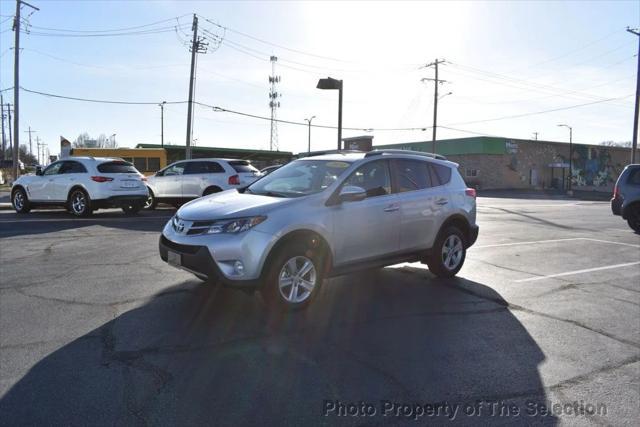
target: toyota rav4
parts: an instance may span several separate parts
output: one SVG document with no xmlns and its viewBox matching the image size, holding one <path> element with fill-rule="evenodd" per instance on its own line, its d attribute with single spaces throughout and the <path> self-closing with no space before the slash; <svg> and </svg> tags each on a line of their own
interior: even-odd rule
<svg viewBox="0 0 640 427">
<path fill-rule="evenodd" d="M 245 188 L 229 190 L 195 200 L 181 207 L 165 226 L 159 241 L 160 256 L 168 264 L 191 272 L 202 279 L 251 290 L 259 289 L 268 305 L 284 309 L 296 309 L 308 305 L 317 294 L 324 278 L 359 270 L 407 262 L 422 261 L 437 276 L 452 277 L 463 267 L 467 248 L 477 240 L 475 189 L 467 188 L 455 164 L 438 156 L 398 150 L 329 154 L 300 159 L 283 166 Z"/>
</svg>

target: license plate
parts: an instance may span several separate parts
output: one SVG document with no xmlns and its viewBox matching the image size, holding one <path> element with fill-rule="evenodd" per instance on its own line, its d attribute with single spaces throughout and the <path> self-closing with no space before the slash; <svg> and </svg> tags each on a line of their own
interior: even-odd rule
<svg viewBox="0 0 640 427">
<path fill-rule="evenodd" d="M 126 181 L 122 181 L 121 186 L 121 187 L 126 188 L 130 188 L 137 187 L 137 182 L 133 180 L 128 180 Z"/>
<path fill-rule="evenodd" d="M 167 261 L 169 265 L 176 266 L 178 267 L 181 266 L 181 254 L 170 251 L 168 251 L 167 256 Z"/>
</svg>

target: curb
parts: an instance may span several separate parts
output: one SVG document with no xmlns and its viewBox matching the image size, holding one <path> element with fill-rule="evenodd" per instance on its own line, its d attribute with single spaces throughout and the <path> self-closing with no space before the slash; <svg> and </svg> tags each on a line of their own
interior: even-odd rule
<svg viewBox="0 0 640 427">
<path fill-rule="evenodd" d="M 13 207 L 11 203 L 0 203 L 0 210 L 13 210 Z"/>
</svg>

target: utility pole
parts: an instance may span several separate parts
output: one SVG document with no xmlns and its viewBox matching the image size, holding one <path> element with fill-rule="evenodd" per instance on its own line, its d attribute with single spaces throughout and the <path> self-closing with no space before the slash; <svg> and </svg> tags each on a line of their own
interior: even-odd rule
<svg viewBox="0 0 640 427">
<path fill-rule="evenodd" d="M 36 137 L 37 151 L 37 163 L 39 166 L 40 162 L 40 141 L 39 137 Z"/>
<path fill-rule="evenodd" d="M 438 86 L 447 82 L 444 80 L 440 80 L 438 72 L 438 65 L 447 62 L 444 60 L 440 60 L 436 59 L 434 62 L 427 64 L 420 68 L 428 68 L 433 66 L 435 70 L 435 78 L 423 78 L 422 81 L 433 81 L 435 89 L 434 92 L 434 101 L 433 122 L 432 145 L 432 151 L 435 155 L 436 149 L 437 118 L 438 98 Z"/>
<path fill-rule="evenodd" d="M 19 81 L 19 63 L 20 41 L 20 32 L 21 16 L 20 18 L 21 7 L 23 4 L 37 11 L 40 9 L 22 0 L 16 0 L 16 10 L 13 27 L 15 33 L 14 46 L 14 133 L 13 158 L 13 177 L 15 182 L 19 175 L 19 92 L 20 88 Z"/>
<path fill-rule="evenodd" d="M 163 123 L 164 111 L 164 107 L 166 103 L 166 101 L 164 101 L 158 105 L 161 107 L 161 148 L 164 148 L 164 127 Z"/>
<path fill-rule="evenodd" d="M 2 147 L 2 151 L 0 155 L 0 159 L 4 160 L 5 158 L 6 143 L 5 138 L 5 120 L 4 107 L 2 95 L 0 92 L 0 113 L 2 128 L 1 143 Z"/>
<path fill-rule="evenodd" d="M 638 61 L 636 73 L 637 74 L 635 103 L 634 119 L 633 132 L 631 154 L 631 164 L 636 163 L 636 155 L 638 139 L 638 126 L 640 103 L 640 33 L 639 29 L 635 29 L 627 28 L 628 32 L 637 36 L 638 36 Z"/>
<path fill-rule="evenodd" d="M 33 155 L 32 144 L 32 132 L 34 133 L 38 132 L 36 131 L 31 129 L 31 127 L 29 126 L 27 131 L 24 131 L 24 132 L 29 134 L 29 152 L 32 156 Z"/>
<path fill-rule="evenodd" d="M 538 132 L 533 132 L 535 142 L 536 141 L 538 140 Z"/>
<path fill-rule="evenodd" d="M 311 124 L 313 119 L 317 117 L 315 116 L 310 117 L 312 118 L 305 118 L 305 122 L 306 120 L 308 123 L 308 153 L 310 153 L 311 145 Z"/>
<path fill-rule="evenodd" d="M 9 138 L 8 143 L 9 141 L 9 146 L 12 147 L 12 137 L 11 118 L 11 104 L 9 103 L 7 103 L 7 112 L 8 120 L 7 122 L 8 124 Z M 12 153 L 12 157 L 13 159 L 13 155 Z"/>
<path fill-rule="evenodd" d="M 277 110 L 280 106 L 280 102 L 276 100 L 282 95 L 277 92 L 277 85 L 280 81 L 281 77 L 275 75 L 275 65 L 278 59 L 276 56 L 271 56 L 270 59 L 272 66 L 272 72 L 269 78 L 270 87 L 269 98 L 269 106 L 271 111 L 270 132 L 270 144 L 269 149 L 272 151 L 275 144 L 277 149 L 278 140 L 277 129 Z"/>
<path fill-rule="evenodd" d="M 204 43 L 205 38 L 199 38 L 197 33 L 198 29 L 198 19 L 196 14 L 194 14 L 192 27 L 193 35 L 191 50 L 191 64 L 189 88 L 187 123 L 186 144 L 186 149 L 185 156 L 187 160 L 192 158 L 191 146 L 192 130 L 192 119 L 194 88 L 195 79 L 196 57 L 197 53 L 206 53 L 208 43 Z"/>
</svg>

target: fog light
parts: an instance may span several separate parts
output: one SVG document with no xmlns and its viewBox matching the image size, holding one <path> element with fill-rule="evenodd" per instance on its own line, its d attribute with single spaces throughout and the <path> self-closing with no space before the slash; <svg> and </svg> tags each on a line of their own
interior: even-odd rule
<svg viewBox="0 0 640 427">
<path fill-rule="evenodd" d="M 234 270 L 235 274 L 239 275 L 243 275 L 244 273 L 244 266 L 242 262 L 238 260 L 234 262 Z"/>
</svg>

